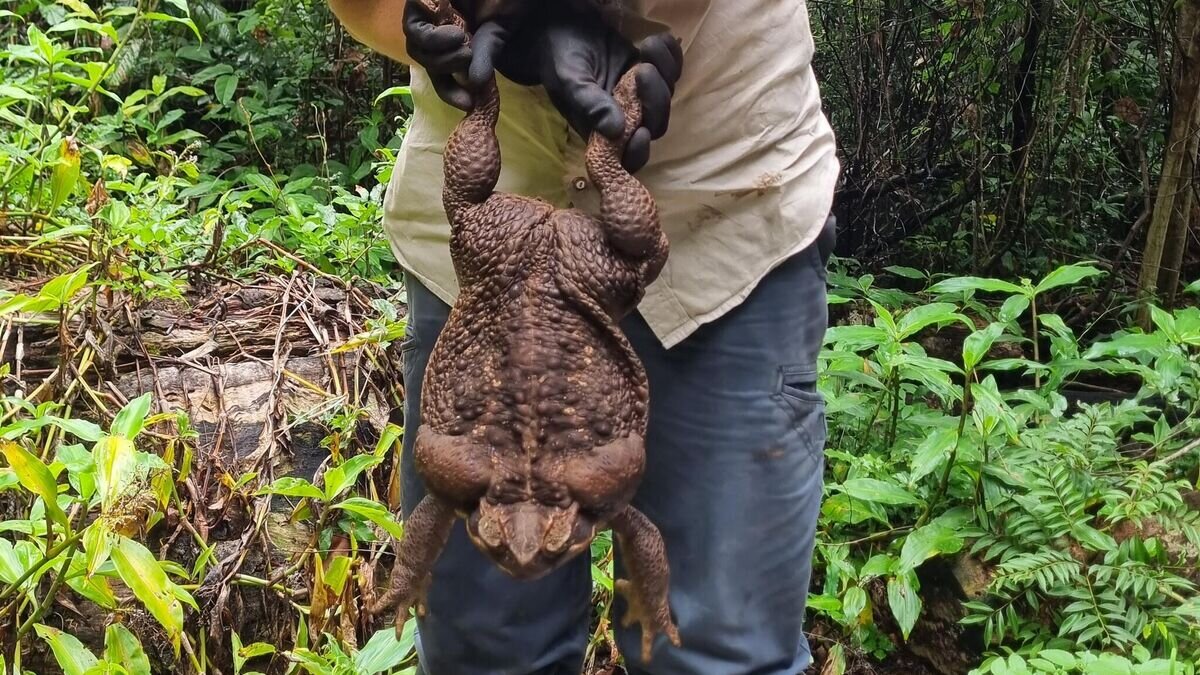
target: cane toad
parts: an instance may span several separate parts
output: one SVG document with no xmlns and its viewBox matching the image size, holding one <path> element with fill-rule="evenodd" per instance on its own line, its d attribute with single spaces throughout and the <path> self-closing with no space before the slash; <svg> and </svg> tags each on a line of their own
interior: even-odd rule
<svg viewBox="0 0 1200 675">
<path fill-rule="evenodd" d="M 680 640 L 667 603 L 669 574 L 663 541 L 657 528 L 630 503 L 644 470 L 648 391 L 646 372 L 617 323 L 637 306 L 646 285 L 656 278 L 665 263 L 669 247 L 649 191 L 621 167 L 621 149 L 641 120 L 633 69 L 622 78 L 613 94 L 626 114 L 625 137 L 617 143 L 593 133 L 586 149 L 586 169 L 602 200 L 598 217 L 518 195 L 494 192 L 502 164 L 496 132 L 500 101 L 494 79 L 474 95 L 475 105 L 454 130 L 445 148 L 443 202 L 451 228 L 450 248 L 461 291 L 430 356 L 423 383 L 420 425 L 415 442 L 415 463 L 429 493 L 407 519 L 388 590 L 367 608 L 374 615 L 397 605 L 397 631 L 404 624 L 409 606 L 420 604 L 432 567 L 459 516 L 474 544 L 513 578 L 539 578 L 587 550 L 597 531 L 612 528 L 631 577 L 616 584 L 629 603 L 624 624 L 641 623 L 643 659 L 648 659 L 653 636 L 662 632 L 676 646 Z M 434 11 L 442 24 L 465 25 L 446 0 Z"/>
</svg>

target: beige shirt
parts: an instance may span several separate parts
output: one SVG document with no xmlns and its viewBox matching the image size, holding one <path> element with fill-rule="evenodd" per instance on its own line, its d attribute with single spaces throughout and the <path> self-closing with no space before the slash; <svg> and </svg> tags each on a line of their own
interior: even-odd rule
<svg viewBox="0 0 1200 675">
<path fill-rule="evenodd" d="M 772 268 L 815 241 L 830 211 L 839 168 L 832 131 L 820 107 L 818 85 L 811 67 L 813 45 L 806 5 L 802 0 L 634 0 L 633 17 L 625 25 L 633 39 L 666 26 L 683 41 L 684 69 L 673 100 L 668 134 L 652 144 L 650 161 L 637 175 L 657 199 L 663 226 L 670 242 L 670 256 L 659 278 L 649 286 L 638 310 L 666 347 L 675 345 L 700 326 L 735 308 Z M 414 67 L 411 84 L 415 110 L 386 193 L 384 223 L 399 263 L 447 304 L 452 304 L 458 288 L 448 249 L 449 229 L 441 203 L 442 153 L 446 138 L 463 114 L 438 100 L 424 72 Z M 504 164 L 497 190 L 544 198 L 560 207 L 573 206 L 595 213 L 599 197 L 585 176 L 582 142 L 553 107 L 541 88 L 526 88 L 501 80 L 501 115 L 497 130 Z"/>
</svg>

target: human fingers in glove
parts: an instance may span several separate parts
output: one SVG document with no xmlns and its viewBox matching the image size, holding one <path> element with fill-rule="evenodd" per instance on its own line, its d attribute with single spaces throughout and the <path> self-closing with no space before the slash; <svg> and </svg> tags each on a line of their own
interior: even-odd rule
<svg viewBox="0 0 1200 675">
<path fill-rule="evenodd" d="M 435 91 L 444 102 L 465 111 L 472 107 L 472 95 L 454 76 L 467 73 L 472 63 L 473 54 L 482 49 L 489 62 L 500 61 L 496 53 L 513 36 L 519 34 L 524 18 L 535 4 L 535 0 L 453 0 L 452 6 L 467 22 L 466 30 L 458 25 L 446 25 L 431 7 L 437 4 L 435 0 L 406 0 L 403 17 L 403 28 L 408 53 L 412 60 L 427 71 Z M 475 35 L 469 40 L 467 30 L 475 31 Z"/>
<path fill-rule="evenodd" d="M 627 171 L 636 171 L 648 162 L 650 142 L 665 134 L 669 123 L 671 98 L 682 71 L 682 51 L 678 40 L 666 33 L 653 35 L 635 45 L 606 23 L 598 13 L 591 13 L 559 3 L 536 16 L 527 15 L 519 26 L 499 21 L 487 21 L 476 31 L 469 69 L 469 82 L 474 87 L 481 85 L 497 70 L 513 81 L 523 84 L 542 84 L 551 100 L 576 132 L 586 139 L 594 130 L 612 139 L 619 139 L 624 127 L 624 116 L 612 93 L 621 76 L 631 67 L 637 67 L 636 81 L 643 108 L 643 121 L 625 147 L 622 161 Z"/>
</svg>

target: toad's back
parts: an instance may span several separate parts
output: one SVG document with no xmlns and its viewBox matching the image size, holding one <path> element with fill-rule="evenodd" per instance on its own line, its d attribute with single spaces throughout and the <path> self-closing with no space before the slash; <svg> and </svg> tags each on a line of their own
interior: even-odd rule
<svg viewBox="0 0 1200 675">
<path fill-rule="evenodd" d="M 432 431 L 451 436 L 465 436 L 501 455 L 530 455 L 587 450 L 633 433 L 644 434 L 647 392 L 644 371 L 612 317 L 636 301 L 639 291 L 637 271 L 612 257 L 595 220 L 577 211 L 552 211 L 548 205 L 518 198 L 521 203 L 487 204 L 473 215 L 482 216 L 476 226 L 464 228 L 451 251 L 465 284 L 430 358 L 423 389 L 422 418 Z M 498 195 L 488 202 L 513 199 L 512 195 Z M 507 217 L 489 217 L 502 207 Z M 515 210 L 526 217 L 511 217 Z"/>
</svg>

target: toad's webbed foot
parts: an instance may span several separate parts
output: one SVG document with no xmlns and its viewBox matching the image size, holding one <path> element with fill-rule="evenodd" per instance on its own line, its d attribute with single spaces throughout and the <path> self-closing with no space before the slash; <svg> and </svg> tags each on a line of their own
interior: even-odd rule
<svg viewBox="0 0 1200 675">
<path fill-rule="evenodd" d="M 615 589 L 625 596 L 627 605 L 621 624 L 626 627 L 638 622 L 642 628 L 642 662 L 649 662 L 655 635 L 663 633 L 676 648 L 681 644 L 678 630 L 671 616 L 668 601 L 669 571 L 664 545 L 660 532 L 642 513 L 629 506 L 612 520 L 611 526 L 616 535 L 630 578 L 616 581 Z"/>
<path fill-rule="evenodd" d="M 419 616 L 424 614 L 424 598 L 430 579 L 431 569 L 447 540 L 456 516 L 453 507 L 430 494 L 421 502 L 405 522 L 405 532 L 396 549 L 396 560 L 388 590 L 377 598 L 366 598 L 366 612 L 371 615 L 378 615 L 396 606 L 396 632 L 399 639 L 408 615 L 408 609 L 416 604 Z"/>
</svg>

